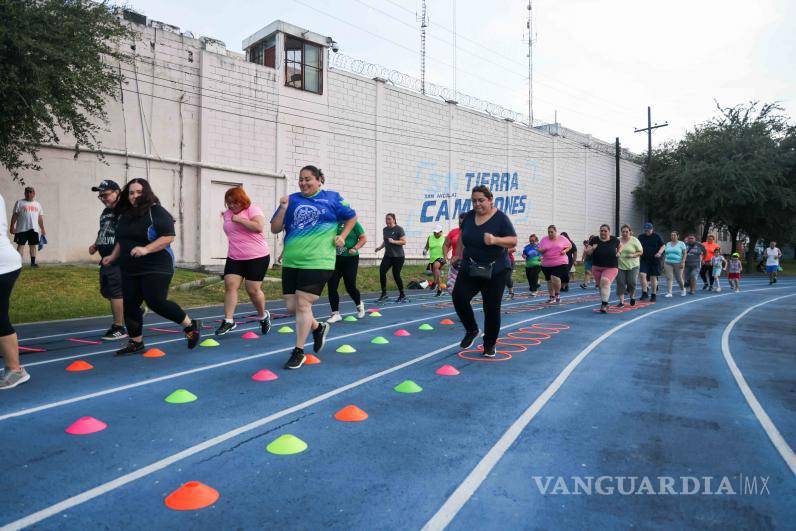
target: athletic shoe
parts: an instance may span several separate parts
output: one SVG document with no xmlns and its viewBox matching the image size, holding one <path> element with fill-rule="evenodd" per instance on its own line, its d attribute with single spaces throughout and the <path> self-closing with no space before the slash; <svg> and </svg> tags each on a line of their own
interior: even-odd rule
<svg viewBox="0 0 796 531">
<path fill-rule="evenodd" d="M 718 287 L 714 290 L 717 292 L 721 292 L 723 290 L 719 287 Z"/>
<path fill-rule="evenodd" d="M 380 297 L 375 301 L 379 302 L 383 302 L 388 300 L 388 298 L 389 298 L 387 293 L 382 293 Z"/>
<path fill-rule="evenodd" d="M 580 286 L 582 289 L 587 289 L 588 287 L 588 285 L 584 283 L 581 283 Z"/>
<path fill-rule="evenodd" d="M 567 285 L 568 286 L 563 286 L 560 291 L 563 292 L 568 292 L 569 290 L 569 286 Z"/>
<path fill-rule="evenodd" d="M 665 296 L 665 298 L 672 298 L 672 293 L 666 293 Z"/>
<path fill-rule="evenodd" d="M 192 349 L 196 347 L 199 342 L 201 338 L 201 321 L 196 319 L 192 319 L 189 327 L 184 328 L 184 332 L 187 340 L 188 349 Z"/>
<path fill-rule="evenodd" d="M 30 374 L 22 367 L 18 370 L 13 370 L 5 369 L 2 376 L 0 379 L 0 390 L 7 390 L 15 387 L 30 380 Z"/>
<path fill-rule="evenodd" d="M 608 313 L 608 302 L 603 302 L 602 301 L 601 306 L 599 311 L 602 313 Z"/>
<path fill-rule="evenodd" d="M 312 331 L 313 341 L 313 349 L 315 353 L 319 353 L 323 348 L 325 344 L 326 338 L 332 325 L 329 324 L 319 323 L 319 327 Z"/>
<path fill-rule="evenodd" d="M 777 279 L 778 280 L 776 276 L 773 280 L 773 283 L 777 283 Z"/>
<path fill-rule="evenodd" d="M 630 306 L 635 306 L 636 302 L 637 301 L 633 298 L 630 298 Z"/>
<path fill-rule="evenodd" d="M 561 299 L 560 295 L 556 295 L 555 298 L 555 303 L 560 305 Z"/>
<path fill-rule="evenodd" d="M 38 264 L 34 263 L 33 265 L 32 263 L 30 267 L 33 268 L 38 268 L 39 266 Z"/>
<path fill-rule="evenodd" d="M 686 289 L 682 289 L 681 292 L 681 296 L 684 297 L 686 296 L 687 292 L 687 290 Z"/>
<path fill-rule="evenodd" d="M 709 285 L 706 283 L 704 283 L 702 287 L 702 290 L 704 290 L 708 289 Z"/>
<path fill-rule="evenodd" d="M 237 328 L 237 324 L 234 322 L 229 322 L 225 320 L 221 324 L 215 332 L 215 336 L 220 336 L 224 335 L 233 330 Z"/>
<path fill-rule="evenodd" d="M 124 326 L 112 325 L 108 330 L 101 338 L 102 340 L 109 341 L 120 340 L 129 337 L 125 330 Z"/>
<path fill-rule="evenodd" d="M 548 304 L 552 304 L 556 302 L 556 297 L 554 296 L 550 296 L 548 300 L 548 301 L 545 302 Z"/>
<path fill-rule="evenodd" d="M 357 319 L 361 319 L 365 317 L 365 307 L 363 302 L 359 302 L 361 303 L 356 306 L 357 310 Z"/>
<path fill-rule="evenodd" d="M 332 312 L 332 314 L 330 318 L 326 321 L 329 325 L 330 324 L 342 321 L 342 317 L 339 312 Z"/>
<path fill-rule="evenodd" d="M 495 346 L 494 346 L 487 348 L 485 347 L 483 352 L 483 356 L 487 358 L 495 358 L 496 356 L 496 351 Z"/>
<path fill-rule="evenodd" d="M 261 329 L 261 334 L 264 335 L 268 334 L 272 326 L 270 312 L 266 311 L 263 319 L 259 321 Z"/>
<path fill-rule="evenodd" d="M 284 369 L 299 369 L 303 365 L 306 360 L 306 357 L 302 349 L 298 347 L 294 347 L 294 348 L 289 359 L 284 366 Z"/>
<path fill-rule="evenodd" d="M 656 296 L 658 296 L 654 293 L 649 297 L 650 302 L 655 302 L 656 300 Z"/>
<path fill-rule="evenodd" d="M 406 296 L 405 294 L 401 293 L 397 299 L 396 298 L 396 303 L 405 303 L 409 302 L 409 300 Z"/>
<path fill-rule="evenodd" d="M 467 349 L 471 347 L 481 331 L 477 330 L 470 332 L 466 332 L 463 338 L 460 343 L 460 348 Z"/>
<path fill-rule="evenodd" d="M 510 300 L 514 299 L 515 295 L 516 294 L 512 291 L 510 291 L 508 296 L 509 300 Z"/>
<path fill-rule="evenodd" d="M 640 300 L 647 300 L 648 296 L 648 293 L 646 292 L 642 292 L 642 297 L 641 295 Z M 652 296 L 654 297 L 654 293 Z"/>
<path fill-rule="evenodd" d="M 442 294 L 442 290 L 438 288 L 436 291 L 435 296 L 436 297 L 438 297 Z"/>
<path fill-rule="evenodd" d="M 738 292 L 740 292 L 740 288 L 738 287 L 736 287 L 735 290 L 736 294 Z"/>
<path fill-rule="evenodd" d="M 623 308 L 625 306 L 623 302 L 619 302 L 616 306 L 618 308 Z"/>
<path fill-rule="evenodd" d="M 144 350 L 145 346 L 143 341 L 138 342 L 130 339 L 126 346 L 116 351 L 114 355 L 118 357 L 130 355 L 135 354 Z"/>
</svg>

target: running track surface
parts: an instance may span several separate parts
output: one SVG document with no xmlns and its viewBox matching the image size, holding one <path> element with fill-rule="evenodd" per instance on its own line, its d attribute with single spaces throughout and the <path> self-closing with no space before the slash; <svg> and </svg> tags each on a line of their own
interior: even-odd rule
<svg viewBox="0 0 796 531">
<path fill-rule="evenodd" d="M 19 326 L 22 346 L 45 350 L 23 356 L 33 380 L 0 396 L 0 425 L 3 471 L 0 477 L 0 527 L 52 529 L 193 528 L 409 529 L 626 528 L 792 528 L 796 519 L 796 357 L 796 281 L 783 280 L 770 288 L 764 280 L 748 279 L 741 293 L 707 293 L 673 298 L 620 313 L 598 314 L 594 290 L 565 293 L 562 304 L 549 306 L 525 293 L 505 303 L 499 357 L 507 361 L 480 362 L 478 351 L 460 353 L 461 326 L 439 324 L 445 318 L 456 320 L 449 298 L 416 293 L 411 303 L 379 305 L 382 316 L 334 324 L 320 363 L 294 371 L 281 370 L 295 336 L 276 332 L 281 325 L 293 326 L 291 317 L 279 317 L 270 335 L 251 341 L 240 337 L 257 323 L 249 321 L 218 341 L 222 345 L 188 352 L 176 326 L 147 314 L 148 344 L 167 353 L 161 358 L 112 358 L 113 344 L 92 344 L 108 324 L 101 318 Z M 221 493 L 215 504 L 197 511 L 171 511 L 163 498 L 188 481 L 200 481 Z M 584 482 L 603 476 L 628 478 L 652 479 L 656 495 L 618 493 L 619 480 L 606 480 L 599 492 L 572 494 L 575 477 Z M 285 433 L 307 442 L 308 450 L 294 455 L 273 455 L 265 446 Z M 107 422 L 106 430 L 83 436 L 68 435 L 64 428 L 85 415 Z M 699 478 L 700 494 L 664 494 L 657 478 L 672 477 L 679 493 L 683 477 Z M 333 414 L 350 403 L 369 413 L 367 421 L 342 423 Z M 169 404 L 163 399 L 176 389 L 187 389 L 199 397 L 190 404 Z M 419 394 L 400 394 L 392 388 L 407 379 L 424 388 Z M 704 495 L 706 476 L 714 493 L 725 476 L 733 493 Z M 252 382 L 251 375 L 262 368 L 275 372 L 277 381 Z M 78 358 L 94 365 L 92 371 L 68 372 L 64 369 Z M 219 308 L 196 311 L 215 329 Z M 434 371 L 447 363 L 461 371 L 458 376 L 438 376 Z M 378 334 L 391 341 L 384 346 L 369 343 Z M 343 343 L 354 347 L 356 353 L 336 353 Z M 318 304 L 315 315 L 328 316 L 328 305 Z M 411 332 L 407 338 L 392 335 L 399 328 Z M 343 313 L 353 311 L 351 302 L 343 302 Z M 426 322 L 435 330 L 418 330 Z"/>
</svg>

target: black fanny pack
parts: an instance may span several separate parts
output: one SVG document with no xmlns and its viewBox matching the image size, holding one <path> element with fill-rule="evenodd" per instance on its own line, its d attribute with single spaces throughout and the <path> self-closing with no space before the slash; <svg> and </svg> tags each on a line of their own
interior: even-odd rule
<svg viewBox="0 0 796 531">
<path fill-rule="evenodd" d="M 468 267 L 468 275 L 473 278 L 491 279 L 492 275 L 493 267 L 495 262 L 491 262 L 487 264 L 481 264 L 477 262 L 470 257 Z"/>
</svg>

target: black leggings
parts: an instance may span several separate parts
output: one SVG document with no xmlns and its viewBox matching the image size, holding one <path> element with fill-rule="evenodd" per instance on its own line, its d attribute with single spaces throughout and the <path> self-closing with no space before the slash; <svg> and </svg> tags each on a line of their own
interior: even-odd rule
<svg viewBox="0 0 796 531">
<path fill-rule="evenodd" d="M 353 256 L 337 256 L 334 273 L 328 282 L 328 294 L 330 306 L 333 313 L 339 311 L 339 299 L 338 287 L 342 277 L 346 290 L 356 305 L 361 304 L 361 298 L 360 293 L 356 286 L 356 280 L 358 271 L 359 255 Z"/>
<path fill-rule="evenodd" d="M 379 272 L 381 289 L 382 293 L 386 293 L 387 289 L 387 272 L 391 267 L 394 280 L 400 293 L 404 294 L 404 286 L 400 274 L 406 257 L 396 257 L 384 256 L 381 262 Z"/>
<path fill-rule="evenodd" d="M 20 274 L 21 269 L 16 270 L 0 275 L 0 337 L 7 336 L 16 333 L 9 319 L 9 304 L 10 296 L 16 281 Z"/>
<path fill-rule="evenodd" d="M 700 277 L 704 284 L 708 284 L 712 287 L 714 284 L 715 278 L 714 280 L 712 264 L 708 263 L 707 264 L 703 263 L 700 270 Z"/>
<path fill-rule="evenodd" d="M 525 268 L 526 276 L 529 285 L 529 289 L 532 293 L 538 291 L 540 286 L 538 278 L 541 270 L 541 266 L 534 266 Z"/>
<path fill-rule="evenodd" d="M 141 304 L 145 301 L 148 308 L 161 316 L 178 324 L 182 323 L 186 319 L 186 314 L 179 305 L 167 299 L 169 286 L 173 275 L 169 274 L 148 274 L 132 276 L 122 273 L 122 283 L 124 318 L 128 333 L 131 338 L 142 336 L 144 314 Z"/>
<path fill-rule="evenodd" d="M 455 283 L 452 297 L 455 310 L 466 331 L 474 333 L 478 328 L 471 302 L 474 296 L 480 292 L 482 296 L 484 316 L 484 348 L 494 347 L 498 338 L 501 321 L 501 302 L 509 271 L 505 269 L 502 273 L 493 274 L 491 279 L 472 278 L 464 271 L 459 272 Z"/>
</svg>

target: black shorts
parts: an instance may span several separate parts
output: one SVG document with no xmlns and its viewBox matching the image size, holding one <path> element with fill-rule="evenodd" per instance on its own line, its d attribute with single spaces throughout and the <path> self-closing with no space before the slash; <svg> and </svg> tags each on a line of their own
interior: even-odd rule
<svg viewBox="0 0 796 531">
<path fill-rule="evenodd" d="M 439 263 L 441 265 L 439 266 L 444 266 L 446 262 L 444 258 L 439 258 L 429 263 L 428 262 L 427 269 L 429 269 L 429 270 L 433 268 L 433 264 L 435 263 Z"/>
<path fill-rule="evenodd" d="M 563 264 L 561 265 L 548 267 L 546 266 L 541 266 L 541 269 L 544 275 L 545 280 L 549 281 L 552 276 L 556 276 L 563 282 L 569 282 L 569 271 L 570 267 L 569 264 Z"/>
<path fill-rule="evenodd" d="M 639 272 L 648 276 L 660 276 L 660 263 L 659 259 L 654 257 L 650 259 L 646 259 L 642 257 L 640 261 L 640 265 Z"/>
<path fill-rule="evenodd" d="M 263 281 L 270 263 L 270 255 L 258 258 L 246 260 L 238 260 L 227 258 L 224 271 L 224 276 L 230 274 L 240 276 L 249 281 Z"/>
<path fill-rule="evenodd" d="M 100 266 L 99 274 L 100 280 L 100 292 L 103 297 L 107 299 L 123 299 L 122 290 L 121 270 L 119 266 L 115 264 L 112 264 L 107 266 Z"/>
<path fill-rule="evenodd" d="M 334 273 L 334 270 L 302 269 L 287 267 L 282 267 L 282 287 L 284 295 L 292 295 L 299 291 L 309 293 L 320 296 L 325 286 Z"/>
<path fill-rule="evenodd" d="M 40 238 L 38 233 L 34 229 L 30 229 L 30 230 L 23 232 L 16 233 L 14 236 L 14 242 L 19 245 L 38 245 L 40 242 Z"/>
</svg>

